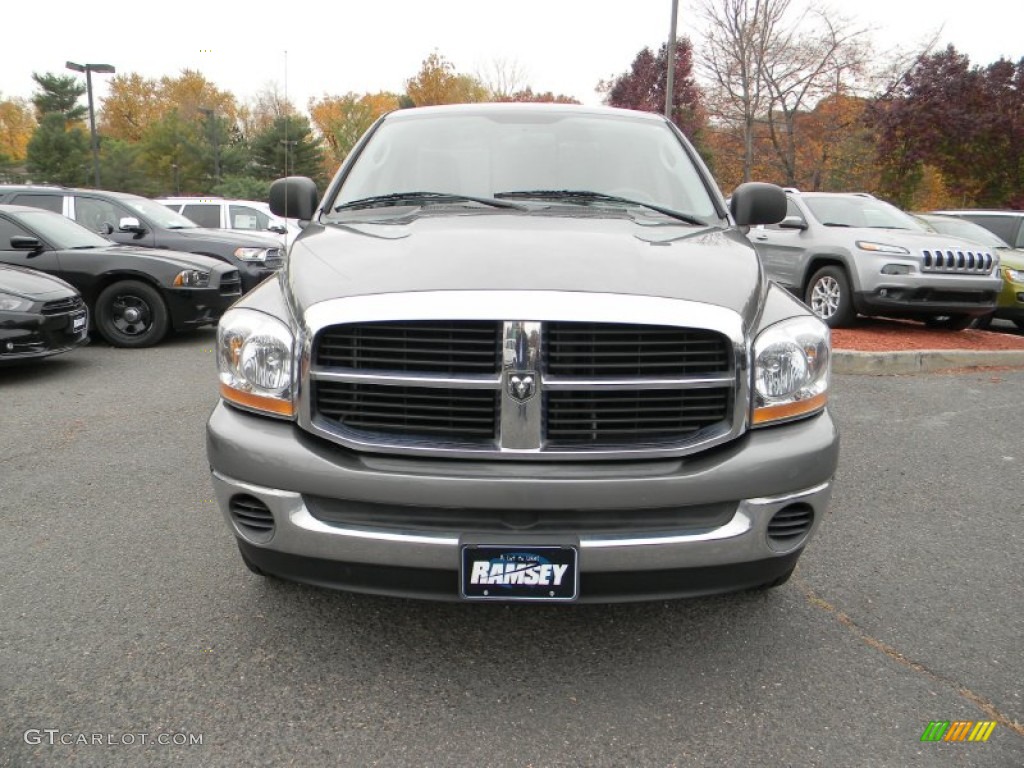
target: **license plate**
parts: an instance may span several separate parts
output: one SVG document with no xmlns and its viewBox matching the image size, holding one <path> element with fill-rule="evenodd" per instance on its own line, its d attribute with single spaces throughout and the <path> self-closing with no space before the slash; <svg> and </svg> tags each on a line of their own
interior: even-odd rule
<svg viewBox="0 0 1024 768">
<path fill-rule="evenodd" d="M 524 545 L 474 545 L 463 545 L 461 552 L 460 579 L 462 597 L 474 600 L 505 600 L 568 601 L 576 599 L 578 592 L 578 549 L 572 546 Z"/>
<path fill-rule="evenodd" d="M 87 320 L 87 317 L 85 313 L 80 313 L 72 316 L 72 332 L 76 333 L 85 329 Z"/>
</svg>

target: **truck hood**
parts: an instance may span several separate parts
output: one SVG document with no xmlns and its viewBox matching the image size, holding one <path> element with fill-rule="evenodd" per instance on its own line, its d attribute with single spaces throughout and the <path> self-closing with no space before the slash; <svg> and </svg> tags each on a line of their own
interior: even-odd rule
<svg viewBox="0 0 1024 768">
<path fill-rule="evenodd" d="M 755 251 L 741 234 L 717 228 L 586 214 L 577 216 L 486 212 L 461 215 L 427 215 L 394 223 L 310 224 L 292 247 L 287 263 L 289 292 L 300 315 L 313 304 L 331 299 L 378 294 L 444 290 L 537 290 L 605 293 L 683 299 L 725 307 L 739 313 L 747 326 L 755 314 L 764 278 Z"/>
</svg>

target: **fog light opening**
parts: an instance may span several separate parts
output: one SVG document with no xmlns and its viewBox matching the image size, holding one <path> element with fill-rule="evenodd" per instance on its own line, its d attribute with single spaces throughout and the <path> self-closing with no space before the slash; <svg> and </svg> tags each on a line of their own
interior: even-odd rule
<svg viewBox="0 0 1024 768">
<path fill-rule="evenodd" d="M 797 503 L 788 505 L 774 514 L 768 524 L 767 529 L 767 536 L 768 546 L 775 552 L 789 552 L 800 546 L 805 542 L 814 522 L 814 510 L 808 503 Z"/>
</svg>

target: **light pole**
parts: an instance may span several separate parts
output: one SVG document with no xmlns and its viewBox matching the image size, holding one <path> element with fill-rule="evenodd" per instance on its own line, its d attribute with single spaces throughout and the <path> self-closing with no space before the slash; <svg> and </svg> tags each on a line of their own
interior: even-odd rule
<svg viewBox="0 0 1024 768">
<path fill-rule="evenodd" d="M 214 108 L 205 108 L 199 107 L 198 111 L 207 116 L 212 137 L 212 143 L 214 154 L 215 176 L 215 184 L 219 185 L 221 178 L 219 148 L 218 133 L 216 121 L 216 114 Z"/>
<path fill-rule="evenodd" d="M 298 142 L 297 140 L 281 140 L 280 142 L 284 147 L 284 166 L 285 176 L 289 176 L 289 150 L 294 148 Z M 294 170 L 294 154 L 293 152 L 292 161 L 292 170 Z"/>
<path fill-rule="evenodd" d="M 672 0 L 672 11 L 670 27 L 670 35 L 668 43 L 667 62 L 665 117 L 672 121 L 674 90 L 675 58 L 678 7 L 678 0 Z"/>
<path fill-rule="evenodd" d="M 108 64 L 78 64 L 67 60 L 65 68 L 78 72 L 85 72 L 87 81 L 87 92 L 91 140 L 91 149 L 93 160 L 95 188 L 100 188 L 100 177 L 98 147 L 92 90 L 91 77 L 92 72 L 107 74 L 115 74 L 115 68 Z"/>
</svg>

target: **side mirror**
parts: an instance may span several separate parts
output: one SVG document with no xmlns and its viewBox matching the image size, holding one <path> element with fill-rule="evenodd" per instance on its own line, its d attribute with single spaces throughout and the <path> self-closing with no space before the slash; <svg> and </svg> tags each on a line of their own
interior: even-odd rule
<svg viewBox="0 0 1024 768">
<path fill-rule="evenodd" d="M 778 185 L 756 182 L 747 182 L 737 187 L 731 198 L 730 210 L 737 226 L 752 226 L 762 224 L 777 224 L 785 218 L 787 207 L 785 192 Z"/>
<path fill-rule="evenodd" d="M 300 176 L 292 176 L 279 179 L 273 182 L 270 187 L 269 200 L 270 209 L 275 215 L 287 218 L 297 218 L 301 220 L 311 220 L 315 211 L 319 198 L 315 183 L 309 178 Z"/>
<path fill-rule="evenodd" d="M 786 216 L 778 225 L 780 229 L 806 230 L 808 227 L 805 221 L 801 217 L 793 215 L 795 216 Z"/>
<path fill-rule="evenodd" d="M 140 234 L 146 231 L 138 218 L 132 217 L 124 217 L 119 220 L 119 230 L 122 232 L 135 233 Z"/>
<path fill-rule="evenodd" d="M 38 238 L 27 236 L 12 236 L 10 239 L 10 245 L 12 249 L 17 250 L 35 251 L 42 250 L 42 243 Z"/>
<path fill-rule="evenodd" d="M 282 225 L 273 223 L 268 225 L 267 230 L 271 232 L 276 234 L 283 235 L 287 233 L 286 227 Z"/>
</svg>

